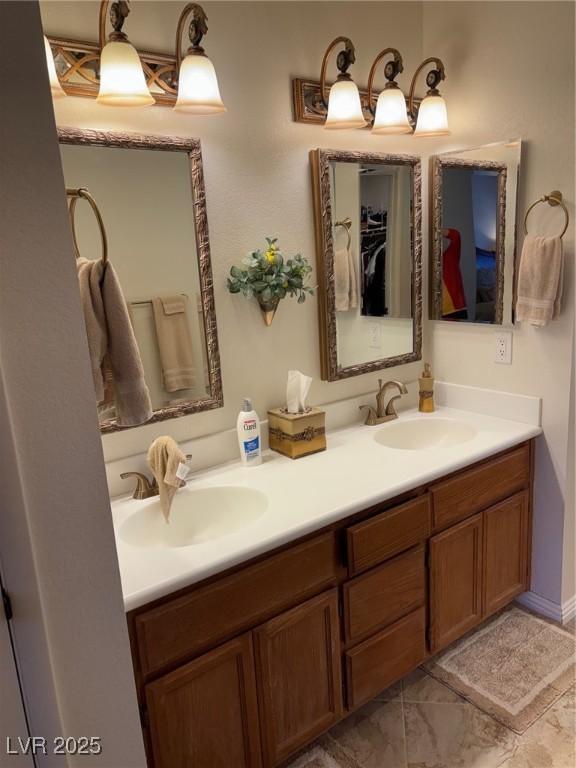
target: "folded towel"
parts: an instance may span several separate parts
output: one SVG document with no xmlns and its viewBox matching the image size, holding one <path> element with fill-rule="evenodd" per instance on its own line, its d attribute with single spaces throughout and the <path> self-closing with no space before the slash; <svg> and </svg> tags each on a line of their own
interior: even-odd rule
<svg viewBox="0 0 576 768">
<path fill-rule="evenodd" d="M 154 440 L 148 451 L 147 459 L 149 466 L 158 485 L 161 508 L 166 521 L 169 522 L 170 513 L 172 502 L 177 490 L 186 483 L 177 477 L 177 472 L 180 464 L 186 462 L 186 457 L 172 437 L 168 436 L 161 436 Z"/>
<path fill-rule="evenodd" d="M 154 319 L 163 374 L 164 387 L 167 392 L 174 392 L 179 390 L 193 388 L 195 384 L 195 371 L 190 326 L 188 314 L 188 297 L 182 295 L 152 299 Z"/>
<path fill-rule="evenodd" d="M 358 289 L 355 265 L 354 261 L 350 248 L 335 249 L 334 256 L 334 274 L 335 296 L 335 305 L 336 311 L 346 311 L 358 307 Z"/>
<path fill-rule="evenodd" d="M 118 426 L 135 426 L 147 421 L 153 416 L 148 388 L 146 384 L 139 350 L 130 320 L 126 303 L 119 281 L 111 263 L 91 260 L 81 257 L 76 260 L 81 299 L 85 322 L 94 385 L 99 412 L 106 415 L 116 415 Z"/>
<path fill-rule="evenodd" d="M 548 237 L 527 235 L 524 241 L 519 269 L 516 311 L 516 320 L 541 327 L 546 325 L 560 314 L 563 282 L 563 264 L 562 241 L 559 236 Z"/>
</svg>

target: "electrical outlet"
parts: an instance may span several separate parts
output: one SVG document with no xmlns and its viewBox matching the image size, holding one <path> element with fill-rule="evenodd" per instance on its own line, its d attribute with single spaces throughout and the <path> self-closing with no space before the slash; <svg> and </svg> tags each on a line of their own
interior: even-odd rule
<svg viewBox="0 0 576 768">
<path fill-rule="evenodd" d="M 499 331 L 495 336 L 495 355 L 494 362 L 501 364 L 512 364 L 512 331 Z"/>
</svg>

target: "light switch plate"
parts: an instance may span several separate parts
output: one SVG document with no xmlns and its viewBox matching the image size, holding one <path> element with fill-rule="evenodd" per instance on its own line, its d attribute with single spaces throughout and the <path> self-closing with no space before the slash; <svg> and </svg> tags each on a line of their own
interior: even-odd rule
<svg viewBox="0 0 576 768">
<path fill-rule="evenodd" d="M 494 362 L 501 364 L 512 364 L 512 331 L 500 331 L 495 334 L 495 355 Z"/>
</svg>

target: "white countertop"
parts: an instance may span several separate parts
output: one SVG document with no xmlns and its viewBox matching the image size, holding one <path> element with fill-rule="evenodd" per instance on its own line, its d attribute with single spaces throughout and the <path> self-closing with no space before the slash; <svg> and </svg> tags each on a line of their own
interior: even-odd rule
<svg viewBox="0 0 576 768">
<path fill-rule="evenodd" d="M 384 447 L 374 440 L 375 433 L 387 426 L 356 426 L 328 433 L 326 451 L 293 461 L 276 453 L 267 452 L 261 466 L 247 468 L 236 462 L 194 474 L 178 495 L 215 486 L 243 486 L 262 491 L 269 498 L 266 513 L 235 533 L 208 542 L 177 548 L 132 546 L 118 536 L 118 527 L 138 508 L 157 502 L 157 498 L 137 502 L 129 498 L 120 498 L 112 502 L 112 508 L 125 608 L 128 611 L 257 556 L 346 517 L 539 435 L 540 427 L 476 413 L 441 407 L 429 416 L 411 410 L 400 415 L 400 421 L 417 418 L 451 418 L 474 426 L 478 433 L 470 440 L 458 445 L 427 450 L 401 450 Z"/>
</svg>

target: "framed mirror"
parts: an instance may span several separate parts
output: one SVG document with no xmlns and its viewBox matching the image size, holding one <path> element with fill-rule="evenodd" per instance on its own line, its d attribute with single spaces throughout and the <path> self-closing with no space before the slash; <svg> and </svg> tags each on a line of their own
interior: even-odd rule
<svg viewBox="0 0 576 768">
<path fill-rule="evenodd" d="M 410 156 L 318 149 L 310 153 L 312 175 L 316 229 L 319 312 L 322 378 L 333 381 L 415 361 L 421 358 L 422 332 L 421 257 L 421 164 L 417 157 Z"/>
<path fill-rule="evenodd" d="M 431 256 L 431 287 L 430 318 L 436 320 L 493 324 L 508 324 L 512 322 L 517 192 L 521 152 L 521 140 L 513 140 L 439 155 L 432 159 Z"/>
<path fill-rule="evenodd" d="M 223 400 L 201 148 L 197 139 L 63 129 L 59 129 L 60 149 L 69 207 L 101 428 L 103 434 L 130 426 L 172 418 L 223 406 Z M 118 381 L 112 382 L 113 397 L 102 397 L 102 384 L 106 392 L 109 368 L 114 368 L 115 345 L 127 348 L 117 355 L 119 369 L 128 361 L 144 376 L 145 384 L 140 387 L 141 399 L 150 401 L 139 409 L 125 396 L 127 416 L 121 412 L 122 388 L 129 391 L 121 369 Z M 79 264 L 100 269 L 100 284 L 91 278 L 89 289 L 99 294 L 88 299 L 100 307 L 102 292 L 104 305 L 96 322 L 107 346 L 102 371 L 98 371 L 102 350 L 95 365 L 93 346 Z M 107 289 L 102 275 L 114 281 Z M 113 364 L 103 371 L 109 356 Z M 111 300 L 105 292 L 116 292 Z"/>
</svg>

